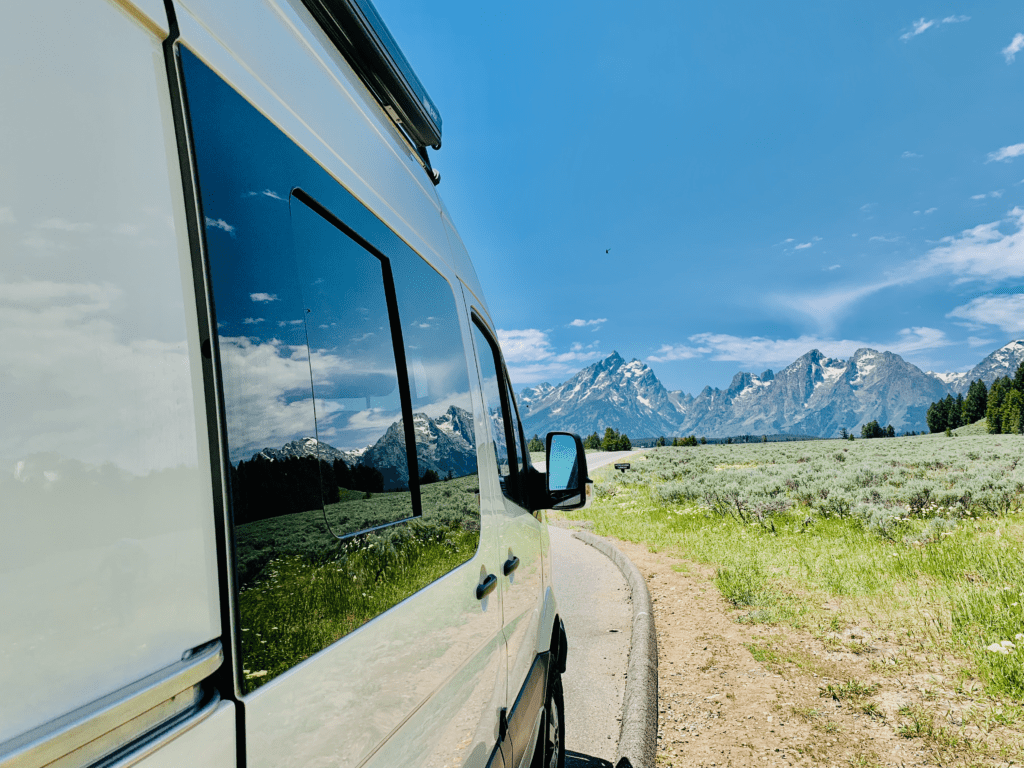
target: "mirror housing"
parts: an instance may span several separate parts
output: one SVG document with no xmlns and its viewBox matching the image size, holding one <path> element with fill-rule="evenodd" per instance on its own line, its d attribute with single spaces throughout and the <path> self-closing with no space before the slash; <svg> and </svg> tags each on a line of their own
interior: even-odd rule
<svg viewBox="0 0 1024 768">
<path fill-rule="evenodd" d="M 589 506 L 593 496 L 592 485 L 588 475 L 586 457 L 582 439 L 576 434 L 565 432 L 552 432 L 547 434 L 545 442 L 546 470 L 544 475 L 543 492 L 539 507 L 558 510 L 580 509 Z"/>
</svg>

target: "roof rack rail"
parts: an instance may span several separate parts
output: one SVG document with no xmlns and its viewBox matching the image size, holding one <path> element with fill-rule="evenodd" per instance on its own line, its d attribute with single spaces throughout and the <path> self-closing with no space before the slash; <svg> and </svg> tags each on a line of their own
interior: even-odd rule
<svg viewBox="0 0 1024 768">
<path fill-rule="evenodd" d="M 391 118 L 403 129 L 417 149 L 440 149 L 442 120 L 440 114 L 371 1 L 367 0 L 302 0 L 329 38 L 348 61 Z"/>
</svg>

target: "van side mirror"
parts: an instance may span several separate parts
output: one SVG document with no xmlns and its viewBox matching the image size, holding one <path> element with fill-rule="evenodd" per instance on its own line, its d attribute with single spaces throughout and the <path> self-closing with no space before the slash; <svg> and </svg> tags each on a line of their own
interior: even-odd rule
<svg viewBox="0 0 1024 768">
<path fill-rule="evenodd" d="M 545 507 L 551 509 L 576 509 L 588 506 L 591 497 L 585 452 L 581 438 L 576 434 L 561 432 L 551 432 L 546 437 Z"/>
</svg>

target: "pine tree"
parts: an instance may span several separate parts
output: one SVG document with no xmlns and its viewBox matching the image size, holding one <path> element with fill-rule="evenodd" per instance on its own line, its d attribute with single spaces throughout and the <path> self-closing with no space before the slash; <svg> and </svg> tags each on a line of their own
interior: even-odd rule
<svg viewBox="0 0 1024 768">
<path fill-rule="evenodd" d="M 842 426 L 840 434 L 840 439 L 845 440 L 846 440 L 848 436 L 848 432 L 846 428 Z"/>
<path fill-rule="evenodd" d="M 1003 431 L 1002 426 L 1002 410 L 1003 402 L 1010 388 L 1010 381 L 1008 377 L 1001 377 L 994 381 L 988 393 L 986 411 L 987 429 L 990 434 L 999 434 Z"/>
<path fill-rule="evenodd" d="M 895 437 L 896 435 L 894 427 L 890 423 L 885 429 L 885 437 Z"/>
<path fill-rule="evenodd" d="M 1024 395 L 1016 389 L 1011 389 L 1005 398 L 1002 409 L 1001 422 L 1003 433 L 1020 433 L 1024 432 Z"/>
<path fill-rule="evenodd" d="M 963 408 L 964 424 L 972 424 L 985 417 L 986 411 L 988 391 L 983 381 L 979 380 L 975 380 L 970 385 L 967 396 L 964 400 Z"/>
<path fill-rule="evenodd" d="M 932 403 L 927 412 L 926 420 L 930 433 L 936 433 L 944 431 L 946 427 L 946 407 L 945 400 L 941 399 Z"/>
</svg>

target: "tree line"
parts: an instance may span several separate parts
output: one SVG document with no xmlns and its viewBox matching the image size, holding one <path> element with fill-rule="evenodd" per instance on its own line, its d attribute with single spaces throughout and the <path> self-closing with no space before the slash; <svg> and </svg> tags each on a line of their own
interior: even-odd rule
<svg viewBox="0 0 1024 768">
<path fill-rule="evenodd" d="M 292 457 L 282 460 L 272 460 L 257 454 L 249 461 L 240 461 L 236 467 L 232 467 L 230 476 L 234 521 L 236 525 L 316 508 L 340 501 L 340 489 L 368 493 L 384 492 L 384 479 L 382 473 L 373 467 L 358 465 L 350 467 L 340 458 L 332 463 L 312 457 Z M 420 483 L 438 481 L 437 473 L 428 469 Z"/>
<path fill-rule="evenodd" d="M 930 432 L 935 433 L 953 429 L 973 423 L 985 417 L 987 423 L 987 432 L 994 434 L 1024 432 L 1024 365 L 1017 367 L 1014 375 L 997 378 L 989 388 L 979 379 L 971 383 L 966 396 L 959 394 L 955 397 L 951 395 L 932 403 L 927 412 L 926 419 Z"/>
</svg>

